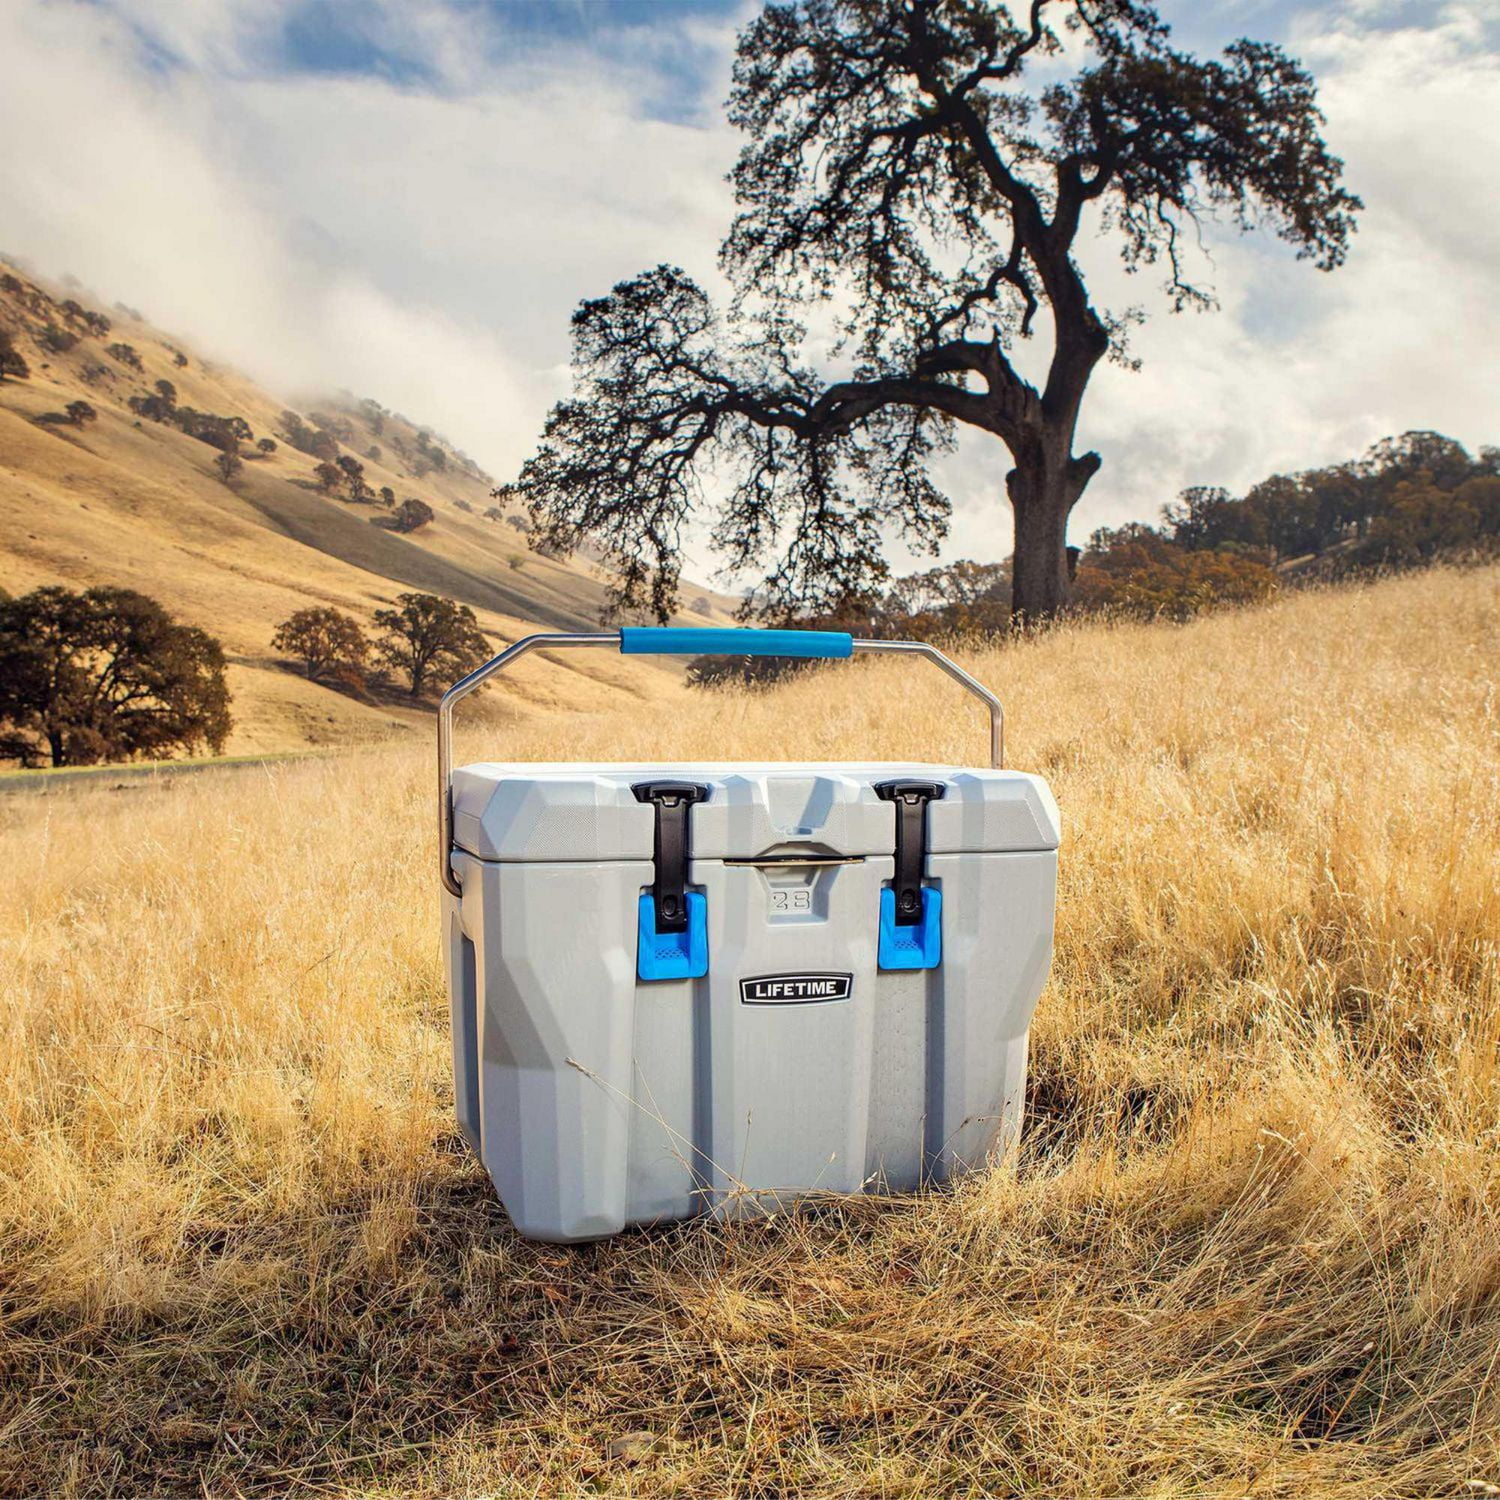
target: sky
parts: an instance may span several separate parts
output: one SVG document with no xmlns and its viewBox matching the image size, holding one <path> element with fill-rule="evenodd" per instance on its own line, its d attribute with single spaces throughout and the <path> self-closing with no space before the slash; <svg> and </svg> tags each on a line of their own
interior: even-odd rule
<svg viewBox="0 0 1500 1500">
<path fill-rule="evenodd" d="M 755 5 L 730 0 L 0 0 L 0 250 L 49 275 L 70 274 L 290 397 L 347 388 L 433 426 L 504 480 L 528 456 L 549 406 L 568 391 L 568 317 L 578 301 L 664 260 L 716 287 L 715 253 L 734 209 L 725 177 L 740 143 L 722 115 L 735 32 Z M 1149 316 L 1131 338 L 1141 369 L 1101 368 L 1088 395 L 1079 448 L 1097 448 L 1105 463 L 1074 514 L 1073 538 L 1131 519 L 1150 520 L 1185 485 L 1221 483 L 1237 493 L 1264 476 L 1351 457 L 1384 435 L 1431 426 L 1474 446 L 1500 438 L 1500 0 L 1400 4 L 1398 0 L 1171 0 L 1162 7 L 1181 43 L 1206 53 L 1243 34 L 1283 43 L 1317 74 L 1329 141 L 1367 205 L 1347 266 L 1328 276 L 1297 260 L 1271 236 L 1208 230 L 1201 269 L 1219 296 L 1217 312 L 1173 315 L 1148 276 L 1125 277 L 1109 240 L 1091 235 L 1078 248 L 1098 303 L 1141 306 Z M 1011 547 L 1004 451 L 977 433 L 941 464 L 956 510 L 944 557 L 1000 558 Z"/>
</svg>

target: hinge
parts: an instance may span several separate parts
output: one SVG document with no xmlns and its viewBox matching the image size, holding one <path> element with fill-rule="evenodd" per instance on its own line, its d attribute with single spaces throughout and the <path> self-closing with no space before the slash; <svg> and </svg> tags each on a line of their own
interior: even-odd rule
<svg viewBox="0 0 1500 1500">
<path fill-rule="evenodd" d="M 928 802 L 943 798 L 945 785 L 937 782 L 896 781 L 874 785 L 874 790 L 881 799 L 895 803 L 895 871 L 892 887 L 895 913 L 894 919 L 896 926 L 915 926 L 921 922 L 923 910 L 922 885 L 926 855 Z"/>
<path fill-rule="evenodd" d="M 653 847 L 654 876 L 651 893 L 657 931 L 661 933 L 682 933 L 687 931 L 689 923 L 686 895 L 689 856 L 689 807 L 707 798 L 708 787 L 695 783 L 659 781 L 633 785 L 632 791 L 637 801 L 653 805 L 655 817 Z"/>
</svg>

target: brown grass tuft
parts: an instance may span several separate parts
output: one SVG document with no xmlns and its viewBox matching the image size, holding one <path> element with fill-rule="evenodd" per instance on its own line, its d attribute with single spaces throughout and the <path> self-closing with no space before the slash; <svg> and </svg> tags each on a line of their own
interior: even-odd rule
<svg viewBox="0 0 1500 1500">
<path fill-rule="evenodd" d="M 1066 817 L 1058 960 L 1035 1023 L 1032 1100 L 1024 1157 L 945 1195 L 832 1204 L 805 1218 L 641 1233 L 575 1251 L 519 1243 L 452 1131 L 426 756 L 403 750 L 157 781 L 98 781 L 0 800 L 0 953 L 6 1000 L 0 1091 L 0 1489 L 10 1492 L 758 1495 L 1431 1495 L 1500 1485 L 1500 784 L 1494 673 L 1500 630 L 1500 571 L 1491 567 L 1302 597 L 1177 629 L 1094 625 L 971 658 L 1010 708 L 1012 762 L 1048 774 Z M 481 751 L 506 757 L 977 757 L 981 726 L 937 675 L 875 661 L 799 679 L 772 695 L 674 701 L 670 726 L 636 715 L 522 725 Z"/>
</svg>

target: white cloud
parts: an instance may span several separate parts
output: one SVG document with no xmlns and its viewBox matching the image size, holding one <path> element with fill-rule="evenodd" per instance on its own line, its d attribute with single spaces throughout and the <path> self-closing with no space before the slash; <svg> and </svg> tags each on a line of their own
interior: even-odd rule
<svg viewBox="0 0 1500 1500">
<path fill-rule="evenodd" d="M 1269 474 L 1351 457 L 1382 436 L 1417 427 L 1434 427 L 1473 445 L 1500 440 L 1500 198 L 1486 187 L 1500 158 L 1500 57 L 1488 46 L 1476 5 L 1454 5 L 1428 15 L 1421 24 L 1377 29 L 1347 15 L 1318 11 L 1294 25 L 1289 46 L 1318 76 L 1330 145 L 1345 161 L 1347 180 L 1367 203 L 1346 266 L 1328 275 L 1297 261 L 1269 236 L 1213 236 L 1213 279 L 1224 306 L 1216 313 L 1172 316 L 1159 309 L 1132 341 L 1145 366 L 1135 375 L 1111 367 L 1098 375 L 1085 413 L 1085 440 L 1107 460 L 1075 513 L 1074 535 L 1131 518 L 1153 518 L 1160 504 L 1188 484 L 1221 483 L 1238 490 Z M 1120 288 L 1119 302 L 1131 299 L 1100 245 L 1088 256 L 1096 287 Z"/>
<path fill-rule="evenodd" d="M 26 254 L 41 270 L 70 271 L 286 393 L 346 386 L 431 423 L 499 474 L 509 473 L 529 449 L 549 405 L 566 387 L 567 319 L 578 300 L 664 258 L 709 281 L 732 207 L 723 178 L 738 145 L 716 108 L 725 91 L 732 30 L 664 11 L 661 25 L 613 33 L 610 50 L 519 41 L 482 10 L 423 0 L 340 10 L 365 46 L 394 61 L 385 74 L 289 72 L 277 46 L 292 0 L 116 0 L 114 7 L 8 0 L 0 6 L 1 249 Z M 1330 140 L 1368 206 L 1347 267 L 1329 277 L 1296 262 L 1270 236 L 1212 238 L 1220 313 L 1172 316 L 1159 308 L 1134 340 L 1144 371 L 1101 370 L 1086 407 L 1084 440 L 1107 460 L 1076 516 L 1074 534 L 1154 512 L 1186 483 L 1247 485 L 1270 471 L 1344 458 L 1386 433 L 1431 424 L 1472 444 L 1494 440 L 1500 330 L 1500 196 L 1485 190 L 1500 156 L 1500 66 L 1477 1 L 1414 11 L 1359 4 L 1312 9 L 1290 23 L 1289 42 L 1320 77 Z M 959 508 L 947 555 L 999 556 L 1010 546 L 1002 450 L 976 435 L 944 467 Z M 1115 307 L 1151 298 L 1145 278 L 1126 278 L 1106 241 L 1084 249 L 1099 300 Z M 1259 34 L 1282 24 L 1282 7 L 1242 0 L 1223 23 Z M 1201 47 L 1205 13 L 1184 11 Z"/>
<path fill-rule="evenodd" d="M 0 200 L 7 204 L 0 245 L 52 273 L 70 272 L 285 392 L 347 387 L 429 422 L 500 474 L 512 470 L 527 453 L 551 402 L 566 389 L 567 321 L 579 298 L 667 257 L 709 277 L 730 202 L 722 180 L 735 150 L 728 130 L 650 118 L 644 100 L 660 87 L 647 39 L 624 39 L 625 62 L 582 56 L 565 69 L 542 48 L 510 48 L 481 15 L 430 5 L 362 11 L 371 42 L 400 55 L 437 83 L 421 89 L 374 76 L 276 72 L 266 64 L 286 6 L 121 5 L 113 10 L 21 0 L 0 7 L 0 131 L 23 146 L 0 155 Z"/>
</svg>

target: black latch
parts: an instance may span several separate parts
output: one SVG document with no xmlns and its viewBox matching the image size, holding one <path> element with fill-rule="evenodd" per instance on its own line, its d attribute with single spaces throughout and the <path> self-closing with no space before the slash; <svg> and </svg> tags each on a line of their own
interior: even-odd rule
<svg viewBox="0 0 1500 1500">
<path fill-rule="evenodd" d="M 896 926 L 911 926 L 919 923 L 922 915 L 921 890 L 927 843 L 927 806 L 929 801 L 941 799 L 945 791 L 944 784 L 934 782 L 896 781 L 875 785 L 874 789 L 879 798 L 895 803 L 895 873 L 893 885 Z"/>
<path fill-rule="evenodd" d="M 700 784 L 661 781 L 633 785 L 632 790 L 637 801 L 653 803 L 655 816 L 653 853 L 654 873 L 652 892 L 658 933 L 685 932 L 689 924 L 685 889 L 688 875 L 688 811 L 691 805 L 706 799 L 709 788 Z"/>
</svg>

